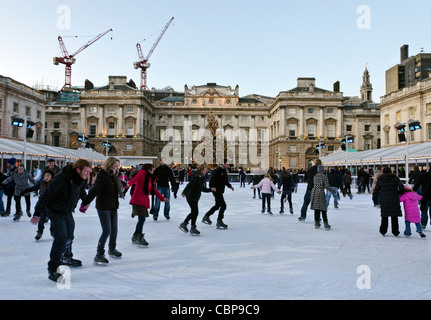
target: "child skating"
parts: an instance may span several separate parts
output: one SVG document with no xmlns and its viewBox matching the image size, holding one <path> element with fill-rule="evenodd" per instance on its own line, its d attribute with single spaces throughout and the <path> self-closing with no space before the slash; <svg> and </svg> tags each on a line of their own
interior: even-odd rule
<svg viewBox="0 0 431 320">
<path fill-rule="evenodd" d="M 265 211 L 265 199 L 267 202 L 267 213 L 271 214 L 272 216 L 271 207 L 271 190 L 275 190 L 279 195 L 281 192 L 274 184 L 269 173 L 268 173 L 266 174 L 265 174 L 263 179 L 256 185 L 251 187 L 251 189 L 257 188 L 261 187 L 262 201 L 262 211 L 260 212 L 264 213 Z"/>
<path fill-rule="evenodd" d="M 414 223 L 416 226 L 416 230 L 423 239 L 427 236 L 422 232 L 420 212 L 418 205 L 418 201 L 422 199 L 422 196 L 413 191 L 411 185 L 404 185 L 405 193 L 399 196 L 401 202 L 403 202 L 405 218 L 405 227 L 404 236 L 410 236 L 411 232 L 410 223 Z"/>
</svg>

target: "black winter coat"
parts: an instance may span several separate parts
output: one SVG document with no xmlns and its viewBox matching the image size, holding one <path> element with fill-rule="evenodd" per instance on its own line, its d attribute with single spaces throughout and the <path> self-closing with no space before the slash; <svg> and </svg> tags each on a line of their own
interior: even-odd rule
<svg viewBox="0 0 431 320">
<path fill-rule="evenodd" d="M 375 199 L 380 192 L 380 199 L 381 217 L 398 216 L 402 216 L 401 208 L 400 204 L 399 195 L 404 193 L 404 186 L 400 180 L 395 174 L 391 173 L 384 173 L 378 178 L 376 186 L 373 193 L 373 199 Z"/>
<path fill-rule="evenodd" d="M 198 172 L 194 172 L 193 171 L 192 176 L 190 181 L 185 188 L 182 193 L 187 197 L 187 199 L 194 201 L 199 201 L 202 192 L 211 192 L 210 188 L 206 188 L 204 178 Z"/>
<path fill-rule="evenodd" d="M 422 186 L 421 193 L 422 196 L 420 210 L 425 212 L 427 203 L 431 200 L 431 171 L 427 171 L 429 172 L 422 172 L 419 177 L 415 179 L 415 183 L 413 188 L 414 192 L 418 190 L 420 186 Z"/>
<path fill-rule="evenodd" d="M 171 182 L 171 186 L 175 186 L 175 182 L 172 170 L 165 164 L 160 166 L 155 169 L 153 175 L 156 179 L 155 181 L 157 186 L 158 187 L 169 187 L 169 182 Z"/>
<path fill-rule="evenodd" d="M 223 194 L 226 186 L 230 187 L 229 188 L 233 187 L 231 185 L 228 181 L 228 176 L 226 171 L 223 167 L 219 167 L 213 171 L 211 175 L 209 186 L 210 186 L 210 188 L 216 187 L 216 193 L 219 194 Z"/>
<path fill-rule="evenodd" d="M 280 184 L 280 188 L 283 188 L 283 194 L 287 194 L 291 193 L 294 188 L 294 183 L 293 179 L 291 175 L 283 174 L 281 177 Z"/>
<path fill-rule="evenodd" d="M 87 196 L 83 200 L 82 204 L 85 206 L 91 203 L 96 196 L 96 209 L 101 210 L 117 210 L 119 207 L 119 196 L 117 184 L 116 179 L 119 179 L 117 175 L 112 175 L 108 174 L 105 170 L 100 170 L 97 176 L 97 178 L 94 184 L 91 188 Z"/>
<path fill-rule="evenodd" d="M 54 214 L 61 215 L 67 215 L 73 212 L 77 205 L 79 199 L 83 199 L 86 195 L 85 189 L 86 181 L 81 179 L 75 169 L 73 169 L 71 164 L 62 169 L 61 173 L 57 174 L 48 185 L 46 190 L 39 198 L 38 202 L 36 203 L 34 216 L 39 216 L 45 206 L 52 210 Z"/>
<path fill-rule="evenodd" d="M 313 166 L 307 170 L 304 177 L 306 182 L 307 182 L 307 190 L 311 190 L 313 188 L 314 184 L 314 177 L 317 173 L 317 166 L 315 165 Z"/>
</svg>

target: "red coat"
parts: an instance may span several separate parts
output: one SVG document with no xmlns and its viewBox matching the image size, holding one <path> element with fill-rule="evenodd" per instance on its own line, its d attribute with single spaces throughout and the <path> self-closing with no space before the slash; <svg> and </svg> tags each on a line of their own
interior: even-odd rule
<svg viewBox="0 0 431 320">
<path fill-rule="evenodd" d="M 145 170 L 140 170 L 132 179 L 127 182 L 129 186 L 135 185 L 135 187 L 131 199 L 129 203 L 132 204 L 143 206 L 148 209 L 152 208 L 151 207 L 150 198 L 150 194 L 144 194 L 144 184 L 145 180 L 146 172 Z M 164 201 L 165 198 L 160 193 L 155 187 L 154 189 L 154 193 L 160 201 Z M 151 195 L 151 179 L 150 177 L 148 189 Z"/>
</svg>

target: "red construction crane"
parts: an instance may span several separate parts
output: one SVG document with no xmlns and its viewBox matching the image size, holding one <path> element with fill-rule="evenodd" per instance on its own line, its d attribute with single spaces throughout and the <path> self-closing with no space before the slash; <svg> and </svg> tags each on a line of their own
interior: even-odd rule
<svg viewBox="0 0 431 320">
<path fill-rule="evenodd" d="M 71 80 L 71 67 L 76 61 L 75 56 L 105 35 L 114 30 L 110 29 L 95 37 L 94 39 L 88 42 L 80 48 L 74 53 L 70 55 L 69 54 L 64 44 L 62 37 L 60 35 L 58 38 L 62 54 L 62 57 L 54 57 L 52 62 L 56 65 L 65 64 L 65 83 L 61 90 L 61 91 L 66 88 L 68 89 L 72 89 Z"/>
<path fill-rule="evenodd" d="M 141 70 L 140 90 L 150 90 L 147 86 L 147 70 L 150 66 L 150 63 L 148 63 L 148 60 L 164 34 L 174 18 L 175 17 L 172 17 L 167 24 L 166 24 L 158 38 L 149 52 L 146 57 L 143 56 L 141 47 L 139 42 L 136 46 L 138 53 L 139 61 L 133 63 L 134 68 L 136 69 L 140 68 Z"/>
</svg>

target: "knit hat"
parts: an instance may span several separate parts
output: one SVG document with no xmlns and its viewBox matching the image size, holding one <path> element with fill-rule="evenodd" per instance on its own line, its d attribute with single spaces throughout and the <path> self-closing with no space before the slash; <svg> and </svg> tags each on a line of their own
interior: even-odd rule
<svg viewBox="0 0 431 320">
<path fill-rule="evenodd" d="M 16 164 L 16 158 L 11 158 L 7 160 L 7 163 L 13 166 L 14 165 Z"/>
<path fill-rule="evenodd" d="M 409 184 L 405 184 L 404 187 L 405 190 L 407 190 L 411 191 L 412 190 L 412 186 Z"/>
<path fill-rule="evenodd" d="M 383 169 L 383 173 L 392 173 L 391 168 L 390 167 L 386 167 Z"/>
<path fill-rule="evenodd" d="M 50 157 L 48 158 L 47 158 L 46 162 L 55 162 L 54 158 Z"/>
<path fill-rule="evenodd" d="M 324 166 L 322 165 L 318 165 L 317 168 L 317 172 L 319 173 L 323 173 L 324 171 Z"/>
</svg>

